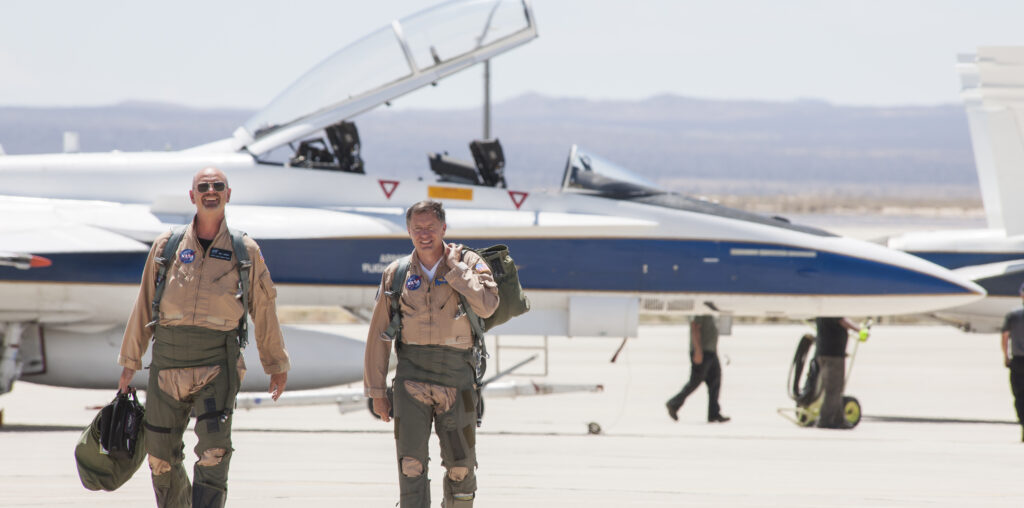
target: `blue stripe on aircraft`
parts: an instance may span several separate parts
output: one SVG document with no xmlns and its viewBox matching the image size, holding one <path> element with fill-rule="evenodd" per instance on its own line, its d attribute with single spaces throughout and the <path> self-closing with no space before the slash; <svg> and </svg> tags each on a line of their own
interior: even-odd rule
<svg viewBox="0 0 1024 508">
<path fill-rule="evenodd" d="M 991 253 L 979 252 L 941 252 L 925 251 L 921 252 L 907 251 L 909 253 L 949 269 L 954 269 L 969 266 L 1015 260 L 1024 258 L 1024 254 L 1020 253 L 1004 252 L 995 252 Z"/>
<path fill-rule="evenodd" d="M 809 257 L 810 251 L 778 245 L 668 239 L 574 238 L 556 239 L 475 240 L 463 242 L 478 248 L 500 242 L 510 246 L 525 289 L 566 290 L 732 293 L 751 294 L 821 294 L 825 295 L 892 294 L 964 294 L 966 289 L 923 273 L 834 253 L 818 252 Z M 384 239 L 333 239 L 258 240 L 274 280 L 279 284 L 378 285 L 383 268 L 394 258 L 411 252 L 411 242 L 406 238 Z M 53 260 L 52 267 L 28 270 L 0 267 L 0 280 L 138 284 L 147 253 L 40 254 Z M 733 255 L 735 249 L 741 249 L 742 255 Z"/>
<path fill-rule="evenodd" d="M 0 267 L 0 281 L 27 281 L 83 283 L 139 284 L 148 252 L 114 253 L 90 252 L 88 253 L 48 253 L 44 256 L 52 261 L 52 266 L 25 270 L 9 267 Z"/>
</svg>

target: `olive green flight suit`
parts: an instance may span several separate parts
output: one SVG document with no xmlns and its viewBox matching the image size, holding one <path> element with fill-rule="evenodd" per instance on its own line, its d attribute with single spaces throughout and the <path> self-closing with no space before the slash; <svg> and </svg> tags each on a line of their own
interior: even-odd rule
<svg viewBox="0 0 1024 508">
<path fill-rule="evenodd" d="M 421 346 L 403 343 L 398 352 L 399 360 L 394 383 L 394 428 L 399 469 L 399 477 L 402 507 L 429 507 L 429 482 L 426 472 L 429 459 L 428 446 L 432 422 L 440 444 L 443 467 L 449 472 L 444 479 L 444 507 L 471 508 L 476 489 L 475 470 L 477 466 L 475 447 L 476 409 L 475 369 L 472 351 L 440 346 Z M 422 474 L 410 475 L 410 468 L 422 468 Z"/>
<path fill-rule="evenodd" d="M 148 387 L 145 423 L 147 431 L 147 451 L 152 459 L 154 489 L 159 506 L 225 506 L 227 481 L 231 452 L 231 410 L 240 385 L 239 373 L 237 368 L 240 351 L 236 333 L 211 330 L 199 327 L 156 327 L 152 361 Z M 183 433 L 193 412 L 197 417 L 194 430 L 199 440 L 194 451 L 199 460 L 194 467 L 191 488 L 183 464 L 184 456 Z M 170 471 L 158 471 L 162 466 L 169 463 Z"/>
</svg>

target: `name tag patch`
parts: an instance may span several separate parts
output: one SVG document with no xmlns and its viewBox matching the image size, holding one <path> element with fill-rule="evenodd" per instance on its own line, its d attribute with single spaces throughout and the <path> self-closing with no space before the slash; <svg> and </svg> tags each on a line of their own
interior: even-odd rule
<svg viewBox="0 0 1024 508">
<path fill-rule="evenodd" d="M 441 277 L 436 278 L 434 281 L 435 286 L 439 286 L 447 283 L 447 282 L 442 275 Z"/>
<path fill-rule="evenodd" d="M 420 288 L 421 284 L 421 277 L 418 275 L 411 275 L 407 280 L 405 285 L 408 290 L 416 290 Z"/>
<path fill-rule="evenodd" d="M 188 264 L 194 261 L 195 257 L 195 251 L 191 249 L 185 249 L 180 252 L 179 259 L 183 264 Z"/>
<path fill-rule="evenodd" d="M 217 248 L 212 248 L 210 251 L 210 257 L 221 260 L 230 261 L 232 258 L 233 253 L 229 250 L 225 250 Z"/>
</svg>

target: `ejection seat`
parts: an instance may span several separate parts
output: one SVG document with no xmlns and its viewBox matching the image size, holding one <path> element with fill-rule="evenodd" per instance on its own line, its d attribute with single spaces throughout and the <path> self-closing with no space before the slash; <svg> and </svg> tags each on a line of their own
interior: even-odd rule
<svg viewBox="0 0 1024 508">
<path fill-rule="evenodd" d="M 446 152 L 428 154 L 431 170 L 438 175 L 439 181 L 471 185 L 507 188 L 504 173 L 505 161 L 502 148 L 498 139 L 489 140 L 474 140 L 469 145 L 475 164 L 460 160 L 450 156 Z"/>
</svg>

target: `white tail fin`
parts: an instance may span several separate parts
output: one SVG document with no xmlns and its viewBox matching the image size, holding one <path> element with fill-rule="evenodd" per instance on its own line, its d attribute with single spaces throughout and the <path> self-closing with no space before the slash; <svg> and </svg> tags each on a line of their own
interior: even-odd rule
<svg viewBox="0 0 1024 508">
<path fill-rule="evenodd" d="M 979 181 L 989 228 L 1005 230 L 1008 237 L 1024 233 L 1024 130 L 1024 47 L 983 47 L 974 55 L 961 56 L 957 68 L 962 84 L 962 96 L 965 103 Z"/>
</svg>

